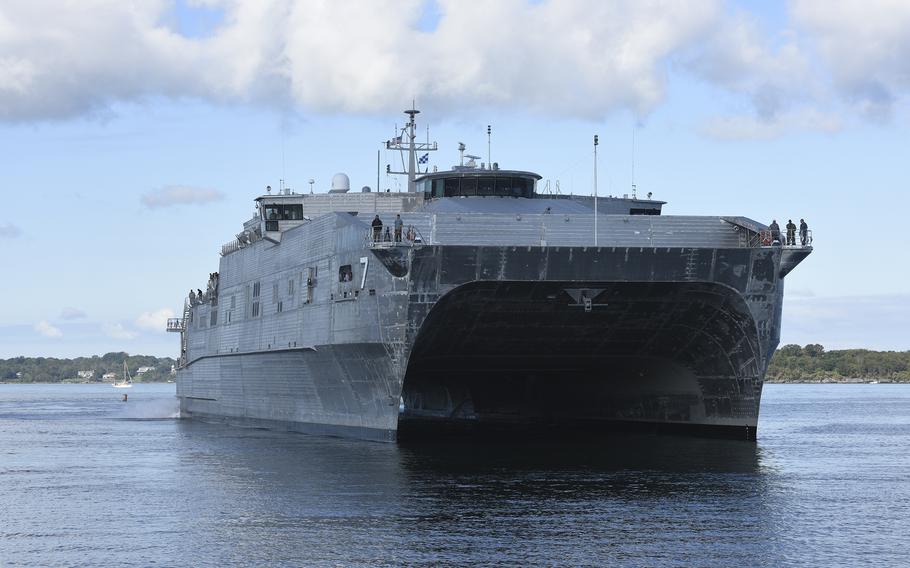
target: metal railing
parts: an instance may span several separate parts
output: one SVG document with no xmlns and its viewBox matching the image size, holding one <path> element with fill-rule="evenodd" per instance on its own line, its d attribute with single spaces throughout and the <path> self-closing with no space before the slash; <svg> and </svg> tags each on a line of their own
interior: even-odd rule
<svg viewBox="0 0 910 568">
<path fill-rule="evenodd" d="M 167 318 L 166 331 L 169 332 L 182 332 L 186 330 L 185 323 L 185 318 Z"/>
<path fill-rule="evenodd" d="M 412 225 L 403 230 L 399 240 L 395 236 L 391 232 L 387 235 L 381 231 L 378 233 L 371 228 L 367 231 L 366 242 L 369 248 L 391 248 L 403 246 L 408 247 L 419 246 L 423 244 L 427 244 L 418 228 Z"/>
<path fill-rule="evenodd" d="M 804 235 L 797 233 L 791 240 L 784 231 L 776 235 L 770 230 L 763 230 L 758 232 L 752 239 L 750 243 L 751 247 L 772 246 L 780 246 L 784 248 L 806 248 L 812 246 L 813 238 L 813 233 L 811 229 Z"/>
</svg>

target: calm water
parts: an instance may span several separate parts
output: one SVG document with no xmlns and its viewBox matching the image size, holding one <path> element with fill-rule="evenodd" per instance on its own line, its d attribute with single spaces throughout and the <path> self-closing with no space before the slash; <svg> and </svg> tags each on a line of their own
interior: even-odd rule
<svg viewBox="0 0 910 568">
<path fill-rule="evenodd" d="M 398 446 L 222 427 L 175 420 L 174 385 L 136 385 L 127 404 L 119 402 L 121 392 L 104 385 L 0 385 L 0 566 L 225 566 L 481 565 L 780 566 L 906 566 L 910 557 L 910 385 L 770 385 L 765 388 L 758 444 L 665 437 L 615 437 L 599 443 L 505 445 L 501 443 Z"/>
</svg>

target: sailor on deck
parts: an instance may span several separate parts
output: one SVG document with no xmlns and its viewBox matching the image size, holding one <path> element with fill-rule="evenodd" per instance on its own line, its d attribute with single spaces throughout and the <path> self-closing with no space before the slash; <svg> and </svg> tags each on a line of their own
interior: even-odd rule
<svg viewBox="0 0 910 568">
<path fill-rule="evenodd" d="M 373 241 L 376 242 L 380 241 L 381 237 L 383 224 L 378 214 L 374 218 L 371 224 L 373 233 Z"/>
<path fill-rule="evenodd" d="M 796 237 L 796 226 L 790 218 L 786 226 L 786 245 L 795 245 Z"/>
<path fill-rule="evenodd" d="M 403 223 L 399 213 L 396 217 L 394 224 L 394 238 L 395 242 L 401 242 Z"/>
<path fill-rule="evenodd" d="M 780 228 L 775 218 L 769 226 L 771 233 L 772 244 L 776 243 L 776 244 L 780 245 Z"/>
</svg>

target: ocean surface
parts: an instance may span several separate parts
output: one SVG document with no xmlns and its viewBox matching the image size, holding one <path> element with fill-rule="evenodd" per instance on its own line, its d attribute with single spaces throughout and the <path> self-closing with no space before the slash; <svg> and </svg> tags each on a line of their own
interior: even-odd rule
<svg viewBox="0 0 910 568">
<path fill-rule="evenodd" d="M 242 429 L 177 420 L 173 385 L 137 385 L 129 391 L 129 403 L 119 401 L 123 391 L 106 385 L 0 385 L 0 566 L 403 566 L 408 565 L 689 566 L 907 566 L 910 562 L 910 385 L 766 385 L 757 443 L 646 436 L 613 436 L 599 441 L 384 444 Z"/>
</svg>

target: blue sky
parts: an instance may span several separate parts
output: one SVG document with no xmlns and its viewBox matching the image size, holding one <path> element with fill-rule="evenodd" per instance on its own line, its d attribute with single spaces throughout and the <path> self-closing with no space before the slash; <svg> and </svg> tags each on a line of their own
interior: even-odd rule
<svg viewBox="0 0 910 568">
<path fill-rule="evenodd" d="M 590 137 L 600 135 L 599 186 L 602 193 L 627 194 L 632 182 L 632 134 L 635 130 L 635 185 L 668 203 L 665 214 L 741 214 L 764 222 L 805 217 L 816 234 L 816 251 L 787 278 L 783 343 L 821 343 L 830 348 L 910 349 L 910 271 L 904 258 L 910 242 L 906 226 L 910 79 L 910 4 L 885 0 L 860 2 L 694 2 L 686 3 L 504 0 L 487 4 L 482 15 L 455 0 L 350 3 L 219 1 L 150 2 L 137 6 L 98 0 L 91 7 L 51 3 L 15 2 L 0 5 L 0 283 L 0 355 L 76 356 L 116 350 L 174 356 L 178 338 L 162 331 L 164 317 L 179 309 L 188 288 L 203 287 L 208 273 L 217 270 L 218 250 L 253 212 L 252 199 L 281 178 L 303 192 L 310 177 L 323 192 L 336 172 L 348 172 L 354 187 L 376 184 L 376 152 L 414 96 L 440 148 L 430 163 L 444 167 L 456 162 L 458 140 L 479 155 L 486 155 L 485 125 L 493 125 L 493 158 L 505 167 L 530 169 L 578 194 L 592 191 Z M 400 182 L 381 174 L 382 189 Z"/>
</svg>

